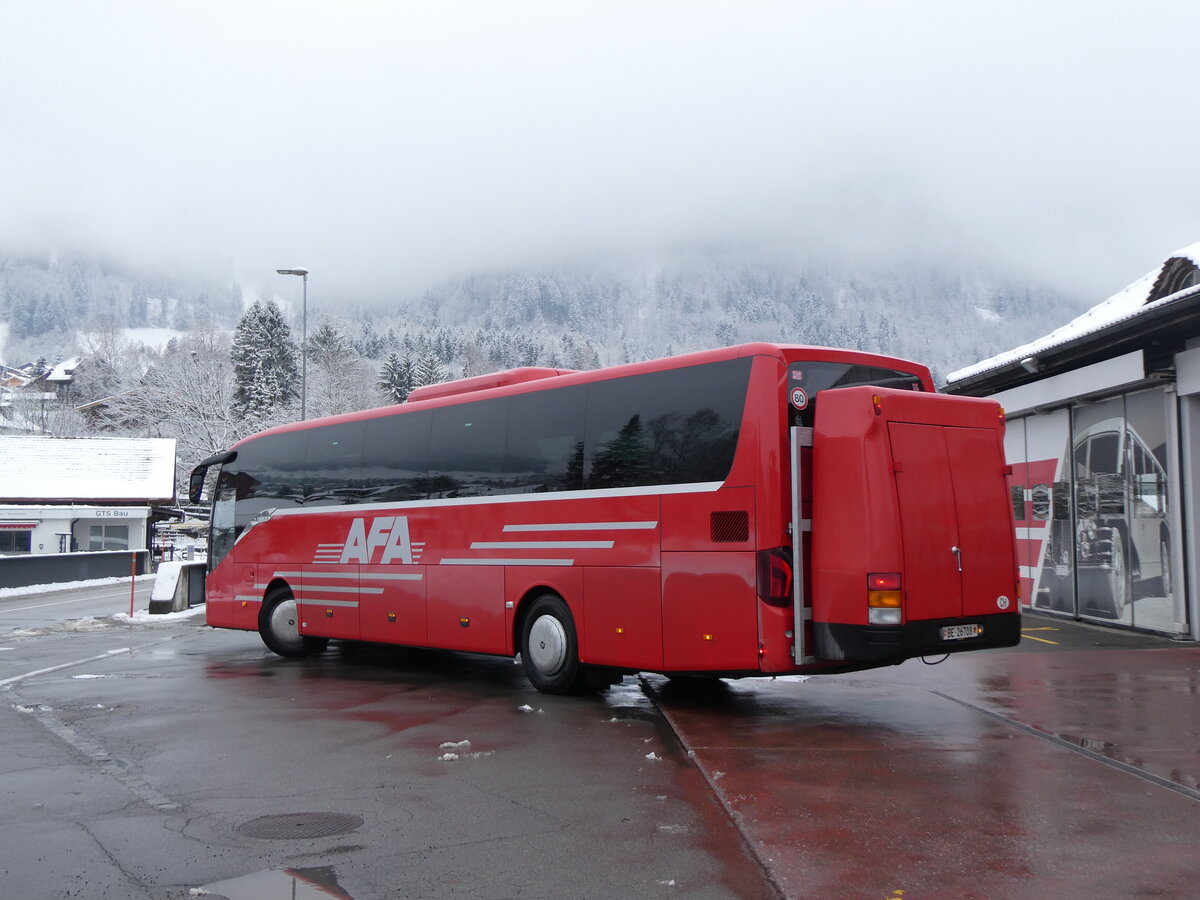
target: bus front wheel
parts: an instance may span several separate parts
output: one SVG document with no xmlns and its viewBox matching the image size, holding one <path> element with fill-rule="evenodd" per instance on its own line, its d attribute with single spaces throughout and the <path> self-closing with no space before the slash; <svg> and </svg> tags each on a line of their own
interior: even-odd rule
<svg viewBox="0 0 1200 900">
<path fill-rule="evenodd" d="M 521 641 L 521 658 L 525 674 L 536 689 L 545 693 L 566 694 L 579 690 L 585 681 L 579 660 L 577 638 L 572 616 L 565 602 L 555 594 L 545 594 L 534 600 L 523 622 Z"/>
<path fill-rule="evenodd" d="M 300 634 L 298 606 L 290 589 L 280 587 L 271 591 L 264 600 L 259 617 L 259 633 L 265 645 L 278 655 L 285 657 L 303 657 L 324 651 L 329 639 L 309 637 Z"/>
</svg>

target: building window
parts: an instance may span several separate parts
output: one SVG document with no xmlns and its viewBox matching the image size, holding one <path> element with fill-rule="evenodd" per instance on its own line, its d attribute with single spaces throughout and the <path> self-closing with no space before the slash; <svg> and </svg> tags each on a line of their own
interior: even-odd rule
<svg viewBox="0 0 1200 900">
<path fill-rule="evenodd" d="M 31 553 L 31 530 L 5 530 L 0 532 L 0 554 Z"/>
<path fill-rule="evenodd" d="M 129 548 L 128 525 L 90 525 L 89 534 L 88 551 L 125 550 Z"/>
</svg>

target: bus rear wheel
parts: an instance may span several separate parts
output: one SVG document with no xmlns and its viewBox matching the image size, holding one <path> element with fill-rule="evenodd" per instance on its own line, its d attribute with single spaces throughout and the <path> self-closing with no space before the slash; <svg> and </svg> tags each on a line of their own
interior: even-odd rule
<svg viewBox="0 0 1200 900">
<path fill-rule="evenodd" d="M 280 586 L 269 592 L 264 601 L 259 616 L 259 633 L 265 645 L 279 656 L 295 658 L 308 656 L 324 651 L 329 639 L 309 637 L 300 634 L 298 606 L 290 589 Z"/>
<path fill-rule="evenodd" d="M 527 677 L 537 690 L 553 694 L 568 694 L 581 689 L 586 682 L 579 659 L 577 637 L 571 613 L 565 602 L 555 594 L 544 594 L 534 600 L 523 622 L 520 647 L 523 668 Z"/>
</svg>

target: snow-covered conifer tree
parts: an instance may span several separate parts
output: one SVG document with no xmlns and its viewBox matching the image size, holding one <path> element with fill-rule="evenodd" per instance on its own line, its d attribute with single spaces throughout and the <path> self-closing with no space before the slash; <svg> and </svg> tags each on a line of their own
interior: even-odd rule
<svg viewBox="0 0 1200 900">
<path fill-rule="evenodd" d="M 296 399 L 300 393 L 297 351 L 289 328 L 278 306 L 272 301 L 255 300 L 240 319 L 235 331 L 231 357 L 235 384 L 232 405 L 234 412 L 241 418 L 262 417 Z"/>
<path fill-rule="evenodd" d="M 415 367 L 415 386 L 422 386 L 434 384 L 446 381 L 449 377 L 432 350 L 428 348 L 420 354 Z"/>
<path fill-rule="evenodd" d="M 415 368 L 410 358 L 406 357 L 402 360 L 394 350 L 388 356 L 380 370 L 377 385 L 378 389 L 393 403 L 402 403 L 406 398 L 415 385 L 416 375 Z"/>
</svg>

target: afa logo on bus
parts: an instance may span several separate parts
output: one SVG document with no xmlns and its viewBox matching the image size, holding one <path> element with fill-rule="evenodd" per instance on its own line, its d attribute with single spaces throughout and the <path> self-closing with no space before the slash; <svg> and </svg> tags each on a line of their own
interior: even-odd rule
<svg viewBox="0 0 1200 900">
<path fill-rule="evenodd" d="M 368 527 L 366 518 L 354 518 L 340 554 L 339 563 L 384 564 L 399 562 L 405 564 L 414 564 L 413 544 L 410 538 L 407 516 L 385 517 L 373 517 Z"/>
</svg>

